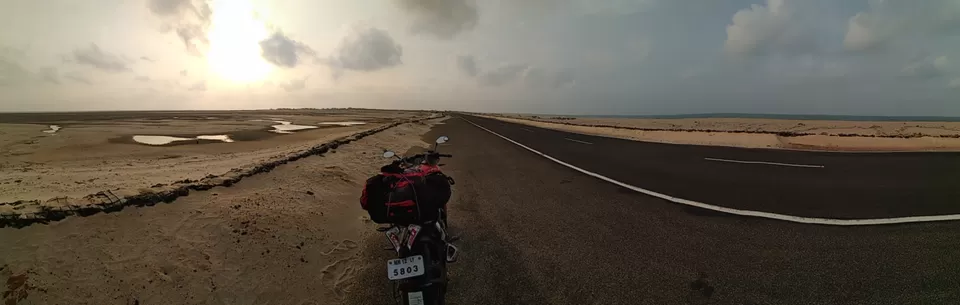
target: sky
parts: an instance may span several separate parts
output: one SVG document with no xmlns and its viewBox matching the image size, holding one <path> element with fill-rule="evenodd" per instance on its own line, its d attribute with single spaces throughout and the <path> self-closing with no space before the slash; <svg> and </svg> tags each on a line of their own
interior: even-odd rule
<svg viewBox="0 0 960 305">
<path fill-rule="evenodd" d="M 5 0 L 0 3 L 0 111 L 233 109 L 357 107 L 569 114 L 637 114 L 748 113 L 960 116 L 960 0 L 332 0 Z"/>
</svg>

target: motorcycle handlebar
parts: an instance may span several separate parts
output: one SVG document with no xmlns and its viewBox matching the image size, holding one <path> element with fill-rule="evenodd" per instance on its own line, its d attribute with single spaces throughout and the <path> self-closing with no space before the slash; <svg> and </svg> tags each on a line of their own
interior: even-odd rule
<svg viewBox="0 0 960 305">
<path fill-rule="evenodd" d="M 427 153 L 419 154 L 403 158 L 404 161 L 410 161 L 414 160 L 418 158 L 435 157 L 443 157 L 448 158 L 453 157 L 452 155 L 448 154 L 443 154 L 435 152 L 429 152 Z"/>
<path fill-rule="evenodd" d="M 449 158 L 454 157 L 450 154 L 444 154 L 433 152 L 429 152 L 427 153 L 419 154 L 411 156 L 398 159 L 392 162 L 392 164 L 397 165 L 404 163 L 415 163 L 418 159 L 422 160 L 426 158 Z"/>
<path fill-rule="evenodd" d="M 428 163 L 435 164 L 438 162 L 441 157 L 447 158 L 454 157 L 450 154 L 443 154 L 435 152 L 426 152 L 428 153 L 419 154 L 407 157 L 397 159 L 392 162 L 388 165 L 381 167 L 381 172 L 396 172 L 398 173 L 403 171 L 404 164 L 407 164 L 407 166 L 411 166 L 416 165 L 426 160 Z M 437 158 L 432 160 L 430 162 L 431 158 Z"/>
</svg>

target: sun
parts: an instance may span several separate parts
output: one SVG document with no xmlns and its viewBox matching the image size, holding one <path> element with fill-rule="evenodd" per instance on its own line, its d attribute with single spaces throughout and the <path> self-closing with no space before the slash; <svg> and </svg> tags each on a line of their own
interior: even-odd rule
<svg viewBox="0 0 960 305">
<path fill-rule="evenodd" d="M 270 33 L 262 22 L 255 18 L 253 5 L 250 0 L 219 0 L 214 2 L 210 31 L 208 32 L 209 48 L 207 55 L 207 60 L 210 70 L 226 80 L 241 83 L 257 82 L 266 78 L 272 70 L 272 66 L 262 59 L 259 42 L 267 38 Z"/>
</svg>

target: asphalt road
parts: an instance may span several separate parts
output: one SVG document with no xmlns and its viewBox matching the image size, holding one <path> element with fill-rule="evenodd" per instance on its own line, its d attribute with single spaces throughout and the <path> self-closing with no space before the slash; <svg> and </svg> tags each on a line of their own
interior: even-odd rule
<svg viewBox="0 0 960 305">
<path fill-rule="evenodd" d="M 442 134 L 452 139 L 442 150 L 456 156 L 445 161 L 444 171 L 458 179 L 449 212 L 452 229 L 462 235 L 460 262 L 451 265 L 449 304 L 923 304 L 954 304 L 960 297 L 960 233 L 960 222 L 949 222 L 859 227 L 842 227 L 798 224 L 782 221 L 709 213 L 630 191 L 554 163 L 454 117 L 424 137 L 427 142 Z M 348 304 L 392 304 L 384 265 L 393 252 L 381 250 L 387 243 L 382 236 L 372 234 L 364 245 L 366 266 L 359 270 L 359 283 L 352 289 Z M 653 153 L 623 148 L 626 160 L 652 163 Z M 510 124 L 487 127 L 507 135 Z M 662 153 L 662 158 L 681 159 L 677 155 Z M 619 160 L 613 152 L 605 159 L 609 162 Z M 529 141 L 552 136 L 545 132 Z M 679 175 L 662 173 L 665 179 Z"/>
<path fill-rule="evenodd" d="M 471 121 L 532 148 L 584 169 L 636 186 L 672 196 L 719 206 L 800 216 L 828 218 L 880 218 L 952 214 L 960 214 L 960 153 L 838 153 L 666 144 L 634 141 L 569 133 L 477 117 L 468 117 Z M 804 167 L 726 162 L 717 160 L 764 162 L 822 167 Z"/>
</svg>

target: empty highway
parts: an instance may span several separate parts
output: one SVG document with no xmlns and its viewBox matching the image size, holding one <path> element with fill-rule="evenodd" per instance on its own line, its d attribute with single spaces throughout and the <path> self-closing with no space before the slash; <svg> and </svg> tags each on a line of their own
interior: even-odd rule
<svg viewBox="0 0 960 305">
<path fill-rule="evenodd" d="M 453 140 L 442 150 L 456 156 L 445 160 L 444 170 L 458 180 L 450 207 L 450 222 L 455 233 L 461 234 L 461 260 L 451 266 L 450 304 L 950 304 L 960 298 L 960 250 L 959 221 L 851 227 L 806 224 L 704 211 L 633 191 L 587 175 L 544 158 L 456 117 L 424 136 L 425 142 L 444 134 Z M 725 185 L 709 188 L 696 199 L 732 205 L 734 197 L 748 200 L 739 206 L 826 216 L 883 216 L 884 207 L 858 200 L 850 204 L 875 208 L 872 213 L 852 214 L 857 209 L 843 208 L 832 211 L 826 208 L 843 202 L 839 200 L 797 208 L 788 205 L 806 203 L 798 198 L 829 198 L 828 194 L 802 195 L 804 185 L 780 186 L 774 181 L 802 183 L 803 179 L 787 177 L 786 172 L 829 181 L 843 180 L 826 175 L 799 171 L 832 170 L 845 158 L 865 157 L 893 160 L 912 156 L 848 155 L 820 153 L 772 152 L 789 159 L 767 161 L 794 162 L 822 162 L 825 168 L 749 167 L 760 164 L 715 163 L 699 160 L 706 156 L 739 159 L 762 153 L 728 148 L 703 148 L 710 154 L 696 155 L 688 151 L 698 147 L 684 147 L 581 136 L 531 128 L 468 116 L 471 121 L 561 159 L 612 176 L 654 189 L 695 195 L 701 187 L 717 180 Z M 360 272 L 360 283 L 350 296 L 350 304 L 392 304 L 384 264 L 394 253 L 382 250 L 387 244 L 381 235 L 371 234 L 364 245 L 365 266 Z M 754 195 L 724 189 L 747 183 L 734 181 L 737 177 L 754 181 L 774 180 L 762 183 Z M 751 178 L 749 173 L 777 173 L 777 178 Z M 826 182 L 812 182 L 814 190 L 822 192 Z M 766 206 L 755 201 L 765 198 L 779 198 Z M 771 188 L 794 191 L 789 195 L 777 195 Z M 869 190 L 866 186 L 851 182 L 845 187 Z M 644 151 L 643 147 L 661 147 L 665 152 Z M 830 172 L 871 179 L 839 170 Z M 696 174 L 687 181 L 679 173 Z M 567 137 L 592 144 L 563 140 Z M 898 209 L 909 216 L 909 208 Z"/>
</svg>

